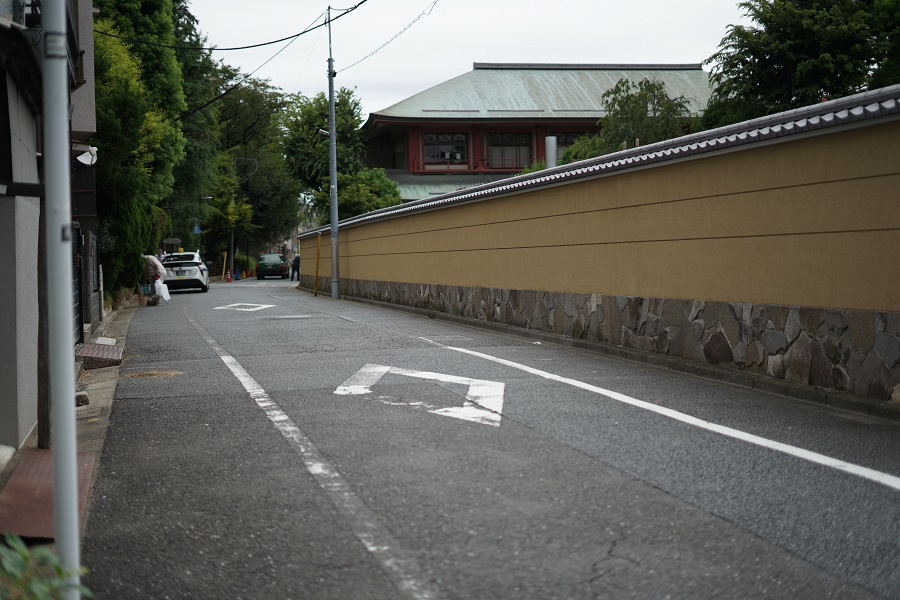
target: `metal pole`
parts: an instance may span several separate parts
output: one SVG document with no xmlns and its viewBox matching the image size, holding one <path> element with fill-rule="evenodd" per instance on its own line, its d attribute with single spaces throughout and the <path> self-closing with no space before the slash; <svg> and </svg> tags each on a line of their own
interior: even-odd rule
<svg viewBox="0 0 900 600">
<path fill-rule="evenodd" d="M 318 289 L 319 271 L 320 250 L 321 244 L 321 232 L 317 236 L 316 261 L 315 271 L 314 286 L 314 296 L 317 296 Z"/>
<path fill-rule="evenodd" d="M 557 140 L 557 136 L 547 136 L 545 139 L 545 152 L 546 158 L 545 163 L 547 168 L 556 167 L 558 162 Z"/>
<path fill-rule="evenodd" d="M 334 83 L 334 64 L 332 56 L 330 5 L 328 11 L 329 54 L 328 65 L 329 99 L 329 156 L 330 178 L 330 213 L 331 235 L 331 266 L 332 276 L 331 283 L 332 299 L 340 299 L 339 249 L 337 175 L 336 138 Z"/>
<path fill-rule="evenodd" d="M 46 226 L 49 327 L 50 388 L 52 409 L 53 485 L 55 544 L 68 583 L 78 586 L 80 564 L 76 434 L 72 314 L 72 243 L 69 120 L 68 51 L 66 29 L 66 6 L 64 0 L 46 0 L 43 5 L 44 55 L 43 76 L 44 160 L 47 215 Z M 64 593 L 64 599 L 77 600 L 80 596 L 79 590 L 69 587 Z"/>
</svg>

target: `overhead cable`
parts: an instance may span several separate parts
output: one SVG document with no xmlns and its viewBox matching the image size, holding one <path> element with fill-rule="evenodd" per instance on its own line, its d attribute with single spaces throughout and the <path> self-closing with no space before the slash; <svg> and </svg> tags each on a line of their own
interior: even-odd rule
<svg viewBox="0 0 900 600">
<path fill-rule="evenodd" d="M 168 44 L 164 44 L 147 40 L 118 35 L 105 32 L 94 29 L 94 33 L 122 40 L 131 43 L 178 50 L 223 51 L 233 51 L 251 49 L 279 43 L 290 40 L 290 42 L 301 36 L 327 25 L 327 21 L 317 25 L 309 27 L 296 34 L 275 40 L 261 43 L 237 47 L 222 48 L 197 46 L 179 46 Z M 332 22 L 357 9 L 369 0 L 361 0 L 357 4 L 347 9 L 333 9 L 336 10 L 345 10 L 341 14 L 331 19 Z"/>
<path fill-rule="evenodd" d="M 178 117 L 176 120 L 183 120 L 204 109 L 239 87 L 248 79 L 282 52 L 301 35 L 319 28 L 328 24 L 327 19 L 324 23 L 314 26 L 309 26 L 300 34 L 283 39 L 289 39 L 289 42 L 253 71 L 243 77 L 232 86 L 210 100 L 198 107 Z M 351 12 L 366 2 L 368 0 L 362 0 L 349 9 L 345 9 L 343 13 L 331 19 L 333 21 Z M 322 13 L 312 22 L 314 23 L 326 13 Z"/>
<path fill-rule="evenodd" d="M 361 63 L 374 55 L 393 41 L 424 16 L 429 16 L 439 0 L 433 0 L 433 2 L 423 11 L 392 37 L 373 51 L 367 55 L 339 71 L 342 72 L 347 70 Z"/>
</svg>

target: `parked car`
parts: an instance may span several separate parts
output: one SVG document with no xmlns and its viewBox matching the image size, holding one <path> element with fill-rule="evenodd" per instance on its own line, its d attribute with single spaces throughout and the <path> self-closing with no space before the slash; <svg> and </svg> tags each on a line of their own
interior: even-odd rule
<svg viewBox="0 0 900 600">
<path fill-rule="evenodd" d="M 202 292 L 207 292 L 209 288 L 209 276 L 208 269 L 200 256 L 199 252 L 181 252 L 165 255 L 161 262 L 166 271 L 165 284 L 171 290 L 198 288 Z"/>
<path fill-rule="evenodd" d="M 256 275 L 257 279 L 263 279 L 269 276 L 279 276 L 285 280 L 289 275 L 289 271 L 290 267 L 288 262 L 282 254 L 263 254 L 259 256 L 256 269 Z"/>
</svg>

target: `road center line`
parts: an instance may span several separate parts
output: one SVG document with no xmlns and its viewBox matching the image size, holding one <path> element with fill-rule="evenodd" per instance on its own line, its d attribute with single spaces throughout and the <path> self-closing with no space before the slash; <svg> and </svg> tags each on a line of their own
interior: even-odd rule
<svg viewBox="0 0 900 600">
<path fill-rule="evenodd" d="M 605 396 L 611 399 L 656 413 L 669 418 L 732 438 L 796 457 L 804 460 L 835 469 L 882 484 L 900 492 L 900 477 L 895 476 L 843 461 L 817 453 L 704 420 L 619 393 L 507 360 L 495 357 L 468 349 L 441 345 L 443 348 L 485 359 L 500 364 L 521 370 L 540 377 L 562 383 Z"/>
<path fill-rule="evenodd" d="M 312 475 L 328 497 L 344 516 L 353 532 L 369 552 L 374 555 L 400 592 L 409 600 L 432 600 L 440 597 L 428 584 L 415 560 L 405 554 L 391 534 L 379 521 L 377 516 L 353 491 L 351 487 L 336 468 L 323 458 L 316 447 L 293 421 L 242 366 L 237 360 L 223 349 L 195 319 L 187 319 L 206 342 L 216 353 L 302 460 L 308 472 Z"/>
</svg>

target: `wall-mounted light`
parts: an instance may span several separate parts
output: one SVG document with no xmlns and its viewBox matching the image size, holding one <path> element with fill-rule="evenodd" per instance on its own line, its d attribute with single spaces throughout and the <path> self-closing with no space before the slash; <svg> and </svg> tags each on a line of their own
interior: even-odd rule
<svg viewBox="0 0 900 600">
<path fill-rule="evenodd" d="M 92 166 L 96 164 L 97 158 L 97 147 L 89 146 L 87 150 L 75 158 L 82 164 L 86 166 Z"/>
</svg>

